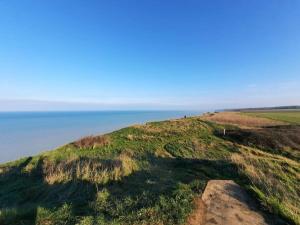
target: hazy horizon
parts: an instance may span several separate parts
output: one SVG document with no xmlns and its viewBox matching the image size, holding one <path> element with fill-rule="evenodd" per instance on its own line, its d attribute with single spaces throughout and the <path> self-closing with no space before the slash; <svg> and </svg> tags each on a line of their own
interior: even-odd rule
<svg viewBox="0 0 300 225">
<path fill-rule="evenodd" d="M 55 101 L 29 100 L 0 100 L 0 112 L 47 112 L 80 111 L 175 111 L 187 110 L 196 111 L 209 111 L 229 109 L 247 108 L 266 107 L 293 106 L 298 106 L 298 104 L 293 104 L 296 102 L 292 102 L 289 104 L 287 102 L 280 104 L 271 103 L 267 104 L 262 103 L 260 104 L 255 103 L 253 104 L 215 104 L 195 104 L 186 106 L 180 105 L 161 105 L 158 108 L 158 104 L 122 104 L 107 104 L 92 102 L 94 103 Z"/>
</svg>

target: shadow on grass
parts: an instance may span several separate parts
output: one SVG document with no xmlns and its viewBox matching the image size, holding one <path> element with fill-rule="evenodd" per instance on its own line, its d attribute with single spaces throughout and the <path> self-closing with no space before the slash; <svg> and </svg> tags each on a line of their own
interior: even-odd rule
<svg viewBox="0 0 300 225">
<path fill-rule="evenodd" d="M 278 126 L 271 126 L 259 128 L 245 129 L 240 128 L 230 129 L 226 129 L 226 135 L 223 134 L 223 131 L 219 130 L 215 130 L 214 135 L 229 141 L 247 146 L 252 147 L 258 148 L 270 153 L 277 154 L 290 158 L 294 160 L 300 160 L 300 126 L 294 125 L 282 125 Z"/>
<path fill-rule="evenodd" d="M 209 179 L 232 179 L 239 183 L 243 183 L 247 182 L 246 178 L 241 178 L 235 166 L 227 161 L 221 160 L 202 160 L 179 158 L 162 158 L 151 155 L 146 155 L 145 157 L 150 165 L 147 169 L 134 172 L 118 181 L 112 181 L 104 185 L 94 183 L 75 179 L 64 183 L 57 183 L 50 185 L 45 182 L 43 171 L 43 159 L 39 160 L 37 165 L 33 171 L 29 174 L 21 172 L 31 160 L 30 157 L 17 167 L 1 175 L 0 180 L 0 209 L 4 212 L 0 217 L 0 224 L 35 224 L 37 219 L 39 208 L 50 210 L 59 208 L 66 204 L 70 204 L 72 219 L 66 224 L 75 224 L 74 218 L 81 216 L 93 216 L 101 214 L 107 221 L 112 221 L 121 217 L 125 217 L 143 208 L 152 207 L 156 207 L 161 197 L 170 198 L 174 198 L 174 193 L 178 188 L 178 184 L 183 184 L 190 185 L 192 191 L 201 193 Z M 93 207 L 91 203 L 96 201 L 99 192 L 106 190 L 109 195 L 103 204 L 97 208 Z M 5 213 L 6 209 L 15 209 L 12 211 Z"/>
</svg>

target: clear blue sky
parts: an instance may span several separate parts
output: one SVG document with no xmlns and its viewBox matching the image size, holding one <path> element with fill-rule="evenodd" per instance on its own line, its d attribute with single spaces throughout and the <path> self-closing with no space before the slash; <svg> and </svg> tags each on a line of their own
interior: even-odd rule
<svg viewBox="0 0 300 225">
<path fill-rule="evenodd" d="M 205 0 L 184 1 L 138 0 L 78 1 L 53 0 L 49 1 L 31 0 L 1 0 L 0 8 L 0 110 L 112 109 L 199 109 L 300 104 L 300 0 Z"/>
</svg>

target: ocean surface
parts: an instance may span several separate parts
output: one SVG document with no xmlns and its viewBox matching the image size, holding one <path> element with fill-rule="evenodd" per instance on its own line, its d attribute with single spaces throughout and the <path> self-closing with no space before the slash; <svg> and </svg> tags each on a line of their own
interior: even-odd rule
<svg viewBox="0 0 300 225">
<path fill-rule="evenodd" d="M 22 157 L 34 155 L 43 151 L 50 150 L 78 139 L 84 136 L 102 134 L 134 124 L 142 124 L 146 122 L 185 117 L 184 115 L 190 116 L 202 114 L 201 112 L 189 111 L 101 111 L 97 112 L 0 112 L 0 163 L 15 160 Z"/>
</svg>

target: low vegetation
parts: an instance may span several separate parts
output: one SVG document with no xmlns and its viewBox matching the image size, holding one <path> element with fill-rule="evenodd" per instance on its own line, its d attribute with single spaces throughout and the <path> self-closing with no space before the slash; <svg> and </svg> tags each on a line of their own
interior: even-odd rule
<svg viewBox="0 0 300 225">
<path fill-rule="evenodd" d="M 272 120 L 264 118 L 259 118 L 255 117 L 251 114 L 252 115 L 243 114 L 235 112 L 224 112 L 220 113 L 214 113 L 204 114 L 203 119 L 210 121 L 216 122 L 220 124 L 226 124 L 237 125 L 237 126 L 246 128 L 249 127 L 256 127 L 271 126 L 282 125 L 285 123 L 278 121 Z"/>
<path fill-rule="evenodd" d="M 83 225 L 108 224 L 185 224 L 188 216 L 194 209 L 193 199 L 202 193 L 208 180 L 213 179 L 231 179 L 243 186 L 261 203 L 262 209 L 271 214 L 268 218 L 275 224 L 291 223 L 300 224 L 299 200 L 300 194 L 299 133 L 299 126 L 275 121 L 238 113 L 221 113 L 153 123 L 125 128 L 103 136 L 87 137 L 52 151 L 0 165 L 0 224 L 38 224 L 42 225 L 57 224 L 79 224 Z M 224 127 L 228 132 L 224 137 L 223 133 Z M 263 129 L 279 129 L 271 132 Z"/>
<path fill-rule="evenodd" d="M 94 148 L 106 146 L 110 144 L 110 141 L 109 136 L 89 136 L 85 137 L 72 143 L 75 147 L 80 148 Z"/>
<path fill-rule="evenodd" d="M 256 116 L 256 117 L 272 119 L 272 120 L 277 121 L 287 122 L 287 123 L 300 125 L 300 113 L 299 108 L 297 112 L 297 110 L 285 111 L 266 111 L 254 112 L 250 112 L 244 113 L 251 116 Z"/>
<path fill-rule="evenodd" d="M 299 162 L 300 158 L 300 126 L 286 125 L 284 126 L 275 126 L 255 128 L 249 128 L 245 129 L 239 128 L 227 129 L 225 139 L 242 145 L 256 148 L 261 149 L 265 151 L 270 153 L 282 155 L 295 160 Z"/>
<path fill-rule="evenodd" d="M 300 212 L 299 207 L 299 202 L 298 202 L 300 190 L 299 184 L 300 164 L 296 162 L 280 156 L 278 156 L 249 148 L 242 148 L 239 154 L 236 153 L 231 156 L 233 163 L 237 164 L 241 173 L 246 175 L 250 180 L 250 189 L 252 189 L 265 207 L 270 211 L 290 219 L 292 221 L 299 223 L 299 216 Z"/>
</svg>

